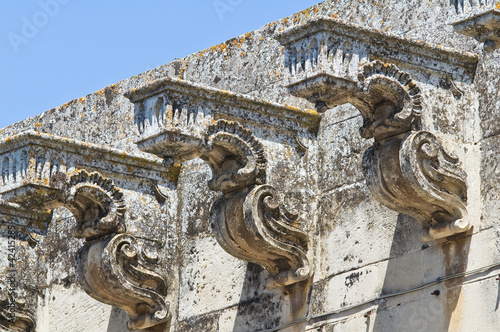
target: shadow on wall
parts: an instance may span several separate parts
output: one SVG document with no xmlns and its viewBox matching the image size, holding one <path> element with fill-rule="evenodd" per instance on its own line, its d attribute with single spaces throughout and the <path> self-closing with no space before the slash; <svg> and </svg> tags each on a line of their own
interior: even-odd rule
<svg viewBox="0 0 500 332">
<path fill-rule="evenodd" d="M 466 271 L 471 237 L 464 233 L 439 243 L 421 243 L 421 249 L 417 249 L 414 236 L 419 223 L 407 215 L 399 214 L 391 248 L 390 259 L 388 263 L 381 295 L 392 294 L 411 289 L 441 277 L 447 276 Z M 456 278 L 417 291 L 399 295 L 389 298 L 379 306 L 373 325 L 373 332 L 397 331 L 416 332 L 433 332 L 454 331 L 452 316 L 455 311 L 460 316 L 461 305 L 459 300 L 464 278 Z"/>
<path fill-rule="evenodd" d="M 245 332 L 252 332 L 280 327 L 283 323 L 282 319 L 285 315 L 285 302 L 284 295 L 281 288 L 273 290 L 266 290 L 265 286 L 267 274 L 261 266 L 252 263 L 248 263 L 244 282 L 241 293 L 238 309 L 236 315 L 234 326 L 232 331 Z"/>
</svg>

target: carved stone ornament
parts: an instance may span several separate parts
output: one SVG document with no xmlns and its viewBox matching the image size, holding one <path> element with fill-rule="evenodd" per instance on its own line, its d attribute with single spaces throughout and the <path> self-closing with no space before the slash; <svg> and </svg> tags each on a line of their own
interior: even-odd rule
<svg viewBox="0 0 500 332">
<path fill-rule="evenodd" d="M 92 239 L 114 233 L 124 233 L 125 229 L 124 220 L 126 208 L 123 198 L 123 193 L 115 186 L 113 181 L 105 178 L 97 172 L 91 173 L 82 170 L 66 179 L 66 173 L 57 173 L 53 175 L 50 182 L 50 187 L 62 190 L 58 199 L 47 204 L 46 207 L 52 209 L 63 206 L 70 210 L 74 216 L 77 224 L 74 236 L 78 238 Z"/>
<path fill-rule="evenodd" d="M 6 298 L 4 299 L 0 298 L 0 331 L 11 332 L 34 332 L 36 327 L 35 319 L 33 314 L 24 308 L 26 303 L 22 300 L 13 301 L 13 299 Z"/>
<path fill-rule="evenodd" d="M 99 241 L 87 242 L 79 254 L 78 271 L 80 283 L 86 292 L 97 300 L 123 309 L 129 316 L 128 328 L 132 330 L 165 331 L 164 325 L 170 318 L 169 304 L 166 300 L 167 284 L 163 277 L 151 270 L 154 265 L 158 264 L 158 255 L 146 252 L 143 245 L 139 245 L 136 237 L 126 234 L 119 234 Z"/>
<path fill-rule="evenodd" d="M 66 178 L 65 173 L 55 173 L 51 179 L 50 187 L 62 190 L 58 198 L 45 206 L 52 209 L 59 206 L 64 206 L 72 212 L 77 222 L 76 230 L 74 236 L 86 238 L 87 242 L 80 251 L 78 264 L 79 280 L 84 290 L 91 296 L 100 301 L 120 308 L 127 312 L 130 318 L 128 325 L 131 330 L 146 329 L 166 322 L 170 319 L 169 304 L 166 300 L 166 281 L 159 275 L 151 270 L 158 262 L 158 255 L 150 255 L 143 251 L 147 244 L 138 245 L 138 241 L 134 236 L 127 234 L 120 234 L 126 231 L 124 221 L 126 210 L 123 194 L 115 185 L 113 181 L 105 178 L 97 172 L 89 173 L 83 170 Z M 164 330 L 160 326 L 158 331 Z"/>
<path fill-rule="evenodd" d="M 296 226 L 298 215 L 286 211 L 276 189 L 265 183 L 265 173 L 266 161 L 262 146 L 250 132 L 236 123 L 219 120 L 215 125 L 209 127 L 204 146 L 205 150 L 201 156 L 212 168 L 213 178 L 209 182 L 210 189 L 222 191 L 223 197 L 215 202 L 211 210 L 211 222 L 214 234 L 220 245 L 231 255 L 263 266 L 271 277 L 270 286 L 285 286 L 310 278 L 311 268 L 307 255 L 308 245 L 308 236 Z"/>
<path fill-rule="evenodd" d="M 74 236 L 87 239 L 79 254 L 79 280 L 88 294 L 102 302 L 119 307 L 126 311 L 130 318 L 129 329 L 144 329 L 148 331 L 165 331 L 170 318 L 169 305 L 166 299 L 166 280 L 152 271 L 158 266 L 157 255 L 147 254 L 143 250 L 150 250 L 152 245 L 145 243 L 138 245 L 138 241 L 133 235 L 125 234 L 126 205 L 123 192 L 115 186 L 113 181 L 104 177 L 98 172 L 86 172 L 85 168 L 102 170 L 132 177 L 138 176 L 155 181 L 168 176 L 164 166 L 159 158 L 148 157 L 140 158 L 121 151 L 64 138 L 35 132 L 25 132 L 0 142 L 0 196 L 0 205 L 17 216 L 23 211 L 33 217 L 49 219 L 53 210 L 59 207 L 65 207 L 72 213 L 76 221 Z M 24 324 L 22 319 L 18 320 L 20 324 Z"/>
<path fill-rule="evenodd" d="M 454 31 L 469 37 L 473 37 L 479 42 L 484 43 L 483 47 L 486 52 L 492 52 L 500 47 L 500 3 L 495 0 L 463 1 L 462 0 L 454 0 L 450 2 L 450 6 L 454 7 L 454 12 L 450 17 L 449 24 L 453 26 Z"/>
<path fill-rule="evenodd" d="M 365 154 L 363 166 L 368 187 L 376 199 L 386 206 L 396 211 L 410 215 L 423 224 L 424 231 L 420 239 L 427 241 L 445 237 L 468 230 L 470 226 L 467 218 L 466 197 L 467 188 L 465 180 L 467 175 L 458 167 L 458 159 L 447 154 L 440 143 L 434 135 L 425 131 L 416 131 L 403 138 L 394 138 L 387 141 L 383 144 L 376 142 Z"/>
<path fill-rule="evenodd" d="M 308 243 L 308 236 L 297 227 L 297 215 L 289 212 L 285 209 L 276 189 L 266 183 L 266 160 L 262 144 L 253 136 L 250 130 L 244 128 L 236 122 L 219 120 L 207 128 L 201 137 L 191 136 L 198 143 L 190 145 L 189 152 L 178 148 L 185 142 L 184 135 L 177 135 L 175 131 L 169 131 L 162 135 L 160 140 L 155 143 L 157 147 L 162 147 L 161 151 L 155 150 L 160 156 L 180 162 L 200 157 L 211 167 L 213 177 L 208 183 L 210 189 L 222 192 L 223 196 L 213 204 L 211 211 L 211 223 L 215 237 L 221 246 L 230 254 L 238 258 L 261 265 L 266 269 L 270 277 L 270 286 L 285 286 L 310 278 L 311 268 L 307 257 Z"/>
<path fill-rule="evenodd" d="M 466 199 L 466 174 L 459 168 L 457 159 L 447 154 L 438 139 L 430 133 L 421 130 L 421 121 L 422 99 L 419 88 L 409 75 L 394 65 L 379 61 L 365 62 L 375 46 L 371 47 L 365 40 L 365 46 L 358 43 L 358 49 L 350 49 L 355 54 L 359 54 L 359 66 L 343 65 L 328 56 L 328 48 L 322 51 L 325 57 L 316 59 L 307 56 L 307 62 L 301 66 L 303 73 L 293 72 L 296 66 L 292 65 L 291 76 L 291 83 L 288 87 L 291 94 L 304 98 L 316 104 L 317 110 L 321 112 L 339 105 L 350 103 L 359 110 L 363 118 L 363 125 L 360 129 L 361 136 L 365 138 L 374 138 L 375 142 L 365 155 L 363 164 L 368 187 L 376 199 L 386 206 L 396 211 L 410 215 L 422 223 L 424 230 L 422 240 L 429 241 L 469 230 L 470 226 L 467 216 Z M 310 31 L 302 27 L 304 35 L 298 38 L 295 30 L 278 37 L 290 49 L 299 44 L 302 39 L 311 40 Z M 423 47 L 417 52 L 424 60 L 430 50 Z M 401 45 L 394 48 L 403 54 L 407 51 Z M 357 37 L 353 34 L 349 39 L 353 46 Z M 374 33 L 360 29 L 360 35 Z M 330 62 L 314 65 L 320 60 Z M 337 30 L 336 23 L 329 22 Z M 402 45 L 409 42 L 401 40 Z M 290 73 L 289 65 L 285 70 Z M 365 60 L 361 61 L 361 53 Z"/>
</svg>

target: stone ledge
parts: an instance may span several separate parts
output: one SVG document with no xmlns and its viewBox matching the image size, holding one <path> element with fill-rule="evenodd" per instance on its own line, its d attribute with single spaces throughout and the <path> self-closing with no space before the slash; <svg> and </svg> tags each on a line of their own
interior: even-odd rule
<svg viewBox="0 0 500 332">
<path fill-rule="evenodd" d="M 167 105 L 171 100 L 178 101 L 180 105 L 170 105 L 175 116 L 176 106 L 180 108 L 179 121 L 184 120 L 181 116 L 187 116 L 187 122 L 191 121 L 188 114 L 200 112 L 200 108 L 212 114 L 205 114 L 209 123 L 213 120 L 222 118 L 227 119 L 228 117 L 237 121 L 251 122 L 259 124 L 266 124 L 280 127 L 295 132 L 305 130 L 315 133 L 321 116 L 314 110 L 304 110 L 288 105 L 281 105 L 245 95 L 217 89 L 183 80 L 166 77 L 152 83 L 125 93 L 125 97 L 129 98 L 136 106 L 136 121 L 140 127 L 143 119 L 137 118 L 148 110 L 140 110 L 141 106 L 150 99 L 165 96 Z M 165 112 L 165 105 L 158 105 L 160 112 Z M 187 104 L 193 104 L 187 109 Z M 157 98 L 154 105 L 157 105 Z M 162 123 L 157 125 L 161 127 Z M 150 124 L 153 122 L 151 118 Z"/>
<path fill-rule="evenodd" d="M 430 44 L 419 40 L 413 40 L 378 30 L 359 26 L 328 17 L 320 17 L 308 21 L 279 33 L 275 36 L 280 43 L 286 47 L 285 66 L 289 67 L 289 84 L 293 84 L 318 73 L 330 73 L 336 76 L 341 76 L 348 80 L 356 79 L 359 66 L 374 60 L 408 66 L 418 71 L 429 71 L 442 75 L 449 76 L 456 80 L 471 81 L 474 76 L 479 57 L 475 54 L 437 45 Z"/>
<path fill-rule="evenodd" d="M 153 181 L 161 181 L 165 179 L 175 182 L 178 172 L 176 167 L 166 168 L 161 158 L 153 156 L 139 157 L 120 150 L 82 142 L 67 138 L 32 131 L 28 131 L 0 141 L 0 194 L 2 198 L 10 202 L 28 204 L 31 196 L 43 194 L 49 201 L 52 196 L 57 195 L 58 189 L 51 186 L 52 177 L 59 173 L 71 173 L 81 169 L 92 171 L 98 171 L 120 175 L 133 179 L 141 178 Z"/>
</svg>

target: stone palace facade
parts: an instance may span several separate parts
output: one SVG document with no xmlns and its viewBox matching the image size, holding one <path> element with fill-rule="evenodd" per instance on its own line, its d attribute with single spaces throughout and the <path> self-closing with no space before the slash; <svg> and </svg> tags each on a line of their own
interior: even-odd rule
<svg viewBox="0 0 500 332">
<path fill-rule="evenodd" d="M 306 331 L 389 332 L 440 331 L 492 332 L 500 330 L 500 2 L 493 0 L 329 0 L 246 34 L 123 81 L 0 130 L 0 331 L 151 332 L 237 332 Z"/>
</svg>

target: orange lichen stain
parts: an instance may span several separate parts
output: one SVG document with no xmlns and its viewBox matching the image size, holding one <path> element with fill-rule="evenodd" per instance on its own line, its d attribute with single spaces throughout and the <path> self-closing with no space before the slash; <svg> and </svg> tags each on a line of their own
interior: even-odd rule
<svg viewBox="0 0 500 332">
<path fill-rule="evenodd" d="M 300 111 L 300 108 L 293 106 L 285 104 L 283 104 L 283 107 L 293 110 L 298 111 Z"/>
<path fill-rule="evenodd" d="M 245 56 L 245 52 L 241 51 L 240 55 L 241 57 Z"/>
<path fill-rule="evenodd" d="M 498 1 L 497 0 L 495 7 L 496 9 L 500 9 L 500 2 Z"/>
<path fill-rule="evenodd" d="M 319 10 L 316 6 L 313 10 L 314 13 L 318 13 L 319 11 Z"/>
<path fill-rule="evenodd" d="M 283 46 L 281 46 L 282 52 L 286 51 L 285 50 L 285 47 Z"/>
<path fill-rule="evenodd" d="M 81 113 L 81 118 L 85 117 L 84 116 L 84 113 Z"/>
<path fill-rule="evenodd" d="M 180 71 L 179 76 L 178 78 L 180 79 L 184 79 L 184 74 L 187 69 L 188 65 L 187 61 L 183 66 Z"/>
<path fill-rule="evenodd" d="M 335 13 L 331 15 L 331 17 L 336 19 L 337 17 L 338 19 L 338 15 Z M 373 15 L 373 14 L 372 13 L 372 15 Z"/>
<path fill-rule="evenodd" d="M 38 128 L 42 127 L 41 126 L 41 124 L 39 123 L 35 123 L 35 127 Z"/>
<path fill-rule="evenodd" d="M 277 71 L 275 75 L 277 77 L 279 77 L 280 73 L 280 71 Z"/>
<path fill-rule="evenodd" d="M 217 52 L 222 53 L 227 53 L 228 49 L 228 46 L 226 42 L 210 47 L 210 52 L 215 53 Z"/>
<path fill-rule="evenodd" d="M 288 18 L 284 18 L 283 20 L 283 24 L 288 24 L 289 21 Z"/>
</svg>

